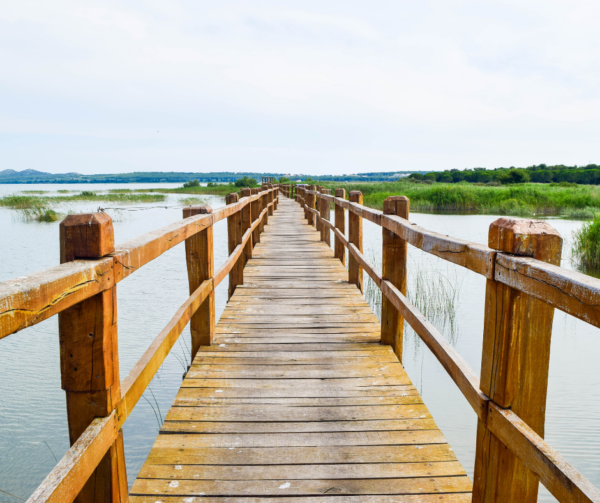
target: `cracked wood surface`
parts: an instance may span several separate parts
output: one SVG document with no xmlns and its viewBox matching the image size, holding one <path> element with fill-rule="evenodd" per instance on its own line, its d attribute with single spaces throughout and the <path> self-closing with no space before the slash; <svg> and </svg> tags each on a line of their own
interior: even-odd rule
<svg viewBox="0 0 600 503">
<path fill-rule="evenodd" d="M 275 502 L 323 503 L 332 501 L 400 503 L 454 503 L 470 501 L 471 483 L 391 348 L 380 344 L 380 324 L 356 287 L 348 283 L 346 269 L 303 218 L 303 210 L 289 199 L 280 198 L 278 210 L 271 216 L 244 272 L 244 285 L 238 285 L 217 326 L 214 345 L 201 347 L 195 358 L 143 468 L 131 491 L 130 502 Z"/>
</svg>

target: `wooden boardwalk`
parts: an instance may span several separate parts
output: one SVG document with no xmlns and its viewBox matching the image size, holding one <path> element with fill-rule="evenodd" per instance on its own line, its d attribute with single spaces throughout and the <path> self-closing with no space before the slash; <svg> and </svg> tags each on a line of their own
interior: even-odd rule
<svg viewBox="0 0 600 503">
<path fill-rule="evenodd" d="M 358 289 L 347 282 L 347 271 L 303 218 L 303 210 L 290 199 L 280 198 L 279 208 L 270 219 L 244 271 L 244 285 L 237 288 L 218 323 L 214 346 L 200 348 L 150 453 L 130 493 L 131 503 L 270 502 L 320 503 L 324 502 L 439 503 L 471 501 L 471 483 L 391 348 L 380 344 L 380 324 Z"/>
</svg>

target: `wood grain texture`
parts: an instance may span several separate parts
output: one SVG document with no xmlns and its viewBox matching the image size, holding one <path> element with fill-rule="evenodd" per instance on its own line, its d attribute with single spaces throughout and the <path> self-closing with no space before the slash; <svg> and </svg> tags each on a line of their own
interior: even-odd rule
<svg viewBox="0 0 600 503">
<path fill-rule="evenodd" d="M 96 418 L 109 416 L 119 404 L 121 391 L 120 386 L 117 333 L 116 285 L 59 313 L 59 334 L 62 387 L 66 393 L 68 426 L 71 445 L 75 444 L 79 438 Z M 67 262 L 78 257 L 92 258 L 101 252 L 112 253 L 114 246 L 112 221 L 107 214 L 82 214 L 68 216 L 60 225 L 61 262 Z M 76 498 L 77 502 L 110 503 L 127 501 L 127 488 L 120 483 L 125 471 L 122 435 L 119 435 L 108 451 L 104 455 Z"/>
<path fill-rule="evenodd" d="M 338 204 L 335 204 L 334 212 L 335 226 L 338 231 L 345 236 L 345 209 Z M 334 256 L 345 266 L 345 245 L 337 235 L 334 238 Z M 335 191 L 335 197 L 345 200 L 346 193 L 345 189 L 337 188 Z"/>
<path fill-rule="evenodd" d="M 486 289 L 483 347 L 481 374 L 481 391 L 500 407 L 510 409 L 543 438 L 550 355 L 550 343 L 554 308 L 532 297 L 501 283 L 488 278 Z M 496 437 L 488 429 L 481 419 L 478 424 L 473 501 L 477 503 L 536 503 L 539 484 L 537 477 Z M 491 224 L 489 234 L 489 244 L 501 252 L 529 256 L 556 265 L 560 263 L 562 240 L 558 234 L 547 222 L 528 220 L 501 218 Z"/>
<path fill-rule="evenodd" d="M 362 230 L 363 224 L 361 216 L 360 216 L 355 213 L 349 213 L 349 237 L 348 241 L 355 246 L 362 254 L 363 248 L 363 234 Z M 360 291 L 363 292 L 363 270 L 359 263 L 353 255 L 349 256 L 348 280 L 350 284 L 355 284 Z M 362 206 L 363 198 L 362 194 L 358 191 L 351 191 L 349 197 L 351 202 Z"/>
<path fill-rule="evenodd" d="M 190 296 L 194 293 L 203 282 L 214 277 L 214 254 L 213 227 L 210 226 L 185 241 L 189 288 Z M 191 338 L 191 354 L 195 355 L 200 346 L 211 345 L 214 337 L 215 327 L 215 300 L 214 291 L 211 291 L 203 303 L 192 317 L 190 324 Z M 214 211 L 207 206 L 183 208 L 183 217 L 188 218 L 200 214 L 210 214 Z"/>
<path fill-rule="evenodd" d="M 214 345 L 201 347 L 168 414 L 160 434 L 132 489 L 132 501 L 164 501 L 200 497 L 205 501 L 278 500 L 319 498 L 323 501 L 384 501 L 388 498 L 426 498 L 413 501 L 459 501 L 472 490 L 469 480 L 391 348 L 380 344 L 381 326 L 356 286 L 347 282 L 345 269 L 332 250 L 303 219 L 304 210 L 292 200 L 282 197 L 244 271 L 245 284 L 238 285 L 217 325 Z M 323 218 L 323 229 L 333 227 Z"/>
<path fill-rule="evenodd" d="M 388 229 L 382 227 L 382 279 L 390 282 L 404 295 L 406 295 L 407 267 L 407 242 Z M 393 348 L 398 358 L 402 363 L 403 345 L 403 336 L 404 318 L 387 297 L 382 295 L 381 316 L 382 344 L 390 344 Z M 410 203 L 407 197 L 401 196 L 392 196 L 385 199 L 383 211 L 384 215 L 396 215 L 408 220 Z"/>
<path fill-rule="evenodd" d="M 241 212 L 238 212 L 228 217 L 227 221 L 228 233 L 228 249 L 230 257 L 233 254 L 237 246 L 241 244 L 242 240 L 243 232 L 242 216 Z M 237 286 L 243 283 L 243 271 L 244 267 L 243 254 L 242 252 L 242 256 L 235 261 L 229 274 L 229 284 L 228 295 L 230 299 L 233 294 Z M 226 196 L 226 204 L 229 205 L 238 202 L 240 196 L 236 193 L 231 193 Z"/>
</svg>

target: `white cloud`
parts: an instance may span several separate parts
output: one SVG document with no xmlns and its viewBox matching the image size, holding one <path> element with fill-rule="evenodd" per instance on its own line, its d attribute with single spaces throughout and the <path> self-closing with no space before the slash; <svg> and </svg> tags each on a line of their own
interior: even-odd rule
<svg viewBox="0 0 600 503">
<path fill-rule="evenodd" d="M 422 1 L 339 2 L 291 1 L 168 2 L 106 0 L 100 7 L 69 0 L 51 2 L 25 0 L 5 4 L 0 14 L 0 133 L 10 140 L 0 143 L 0 152 L 6 167 L 88 172 L 140 170 L 175 170 L 186 164 L 205 170 L 261 169 L 314 172 L 326 169 L 331 172 L 453 168 L 562 162 L 579 164 L 598 159 L 597 138 L 600 106 L 599 32 L 594 23 L 600 7 L 589 2 L 529 1 Z"/>
</svg>

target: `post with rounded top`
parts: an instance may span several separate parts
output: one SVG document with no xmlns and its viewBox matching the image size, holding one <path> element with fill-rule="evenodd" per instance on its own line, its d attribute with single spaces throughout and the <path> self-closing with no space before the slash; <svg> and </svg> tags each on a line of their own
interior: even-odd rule
<svg viewBox="0 0 600 503">
<path fill-rule="evenodd" d="M 118 353 L 116 285 L 109 289 L 91 297 L 59 313 L 59 333 L 62 389 L 66 391 L 67 413 L 70 442 L 72 446 L 95 418 L 108 416 L 119 404 L 121 396 Z M 61 263 L 82 259 L 98 259 L 106 256 L 114 251 L 114 233 L 111 217 L 104 213 L 68 215 L 60 224 L 60 255 Z M 88 480 L 75 501 L 80 503 L 95 502 L 114 502 L 123 503 L 128 501 L 128 492 L 122 430 L 118 437 Z"/>
<path fill-rule="evenodd" d="M 185 244 L 187 269 L 190 295 L 206 280 L 214 276 L 213 228 L 212 225 L 186 239 Z M 213 341 L 215 330 L 215 296 L 213 290 L 192 317 L 190 322 L 191 340 L 191 349 L 192 360 L 201 346 L 211 346 Z M 183 209 L 183 217 L 187 218 L 197 215 L 214 213 L 210 206 L 191 206 Z"/>
<path fill-rule="evenodd" d="M 345 229 L 345 210 L 336 201 L 334 209 L 335 227 L 344 235 L 346 234 Z M 345 247 L 343 242 L 336 236 L 334 238 L 334 256 L 340 260 L 343 266 L 345 264 Z M 335 191 L 335 197 L 338 198 L 345 199 L 346 190 L 338 187 Z"/>
<path fill-rule="evenodd" d="M 402 294 L 406 296 L 407 260 L 407 242 L 388 229 L 382 227 L 382 278 L 391 282 Z M 404 319 L 389 300 L 383 295 L 381 313 L 381 343 L 391 345 L 398 358 L 402 363 L 403 343 L 403 333 Z M 383 207 L 383 215 L 395 215 L 408 220 L 409 216 L 409 199 L 404 196 L 392 196 L 385 199 Z"/>
<path fill-rule="evenodd" d="M 362 240 L 362 217 L 350 211 L 349 212 L 349 242 L 355 245 L 362 254 L 363 250 Z M 349 253 L 349 283 L 355 284 L 362 293 L 363 290 L 363 270 L 352 254 Z M 356 203 L 362 205 L 363 201 L 363 194 L 359 191 L 351 191 L 349 197 L 350 202 Z"/>
<path fill-rule="evenodd" d="M 551 336 L 554 308 L 543 302 L 494 280 L 487 280 L 486 290 L 482 361 L 480 388 L 497 406 L 511 410 L 539 435 L 544 438 L 544 432 Z M 473 495 L 473 503 L 536 503 L 539 483 L 535 475 L 524 467 L 522 463 L 487 428 L 485 423 L 480 420 L 478 424 Z M 489 231 L 489 246 L 499 252 L 534 258 L 555 265 L 560 265 L 562 245 L 562 239 L 556 230 L 546 222 L 541 221 L 507 218 L 500 218 L 491 224 Z"/>
<path fill-rule="evenodd" d="M 321 218 L 328 221 L 330 220 L 330 202 L 322 198 L 320 210 Z M 321 241 L 325 242 L 329 247 L 331 244 L 330 237 L 331 233 L 330 229 L 325 225 L 321 225 Z M 327 189 L 323 189 L 321 194 L 327 195 L 331 195 L 331 190 Z"/>
<path fill-rule="evenodd" d="M 261 205 L 261 200 L 262 199 L 258 198 L 251 203 L 252 209 L 251 208 L 252 216 L 252 224 L 259 217 L 262 210 Z M 258 225 L 253 231 L 252 244 L 253 247 L 260 242 L 260 229 Z M 260 193 L 260 188 L 251 188 L 251 194 L 255 195 Z"/>
<path fill-rule="evenodd" d="M 228 226 L 228 250 L 230 256 L 233 253 L 235 249 L 242 241 L 242 212 L 238 211 L 227 218 Z M 231 298 L 237 286 L 243 283 L 243 254 L 235 263 L 229 274 L 229 282 L 228 297 Z M 239 195 L 236 193 L 231 193 L 226 196 L 226 205 L 237 203 L 239 200 Z"/>
<path fill-rule="evenodd" d="M 307 206 L 312 209 L 315 209 L 316 201 L 316 196 L 313 194 L 306 194 L 305 198 Z M 307 215 L 308 225 L 313 226 L 315 225 L 315 215 L 311 212 L 307 210 Z M 316 185 L 310 185 L 307 187 L 308 191 L 316 191 Z"/>
<path fill-rule="evenodd" d="M 252 203 L 248 203 L 242 210 L 242 238 L 247 230 L 251 228 L 253 220 L 252 209 Z M 243 257 L 244 257 L 243 262 L 244 267 L 249 259 L 252 257 L 252 251 L 253 247 L 252 242 L 252 235 L 247 242 L 245 246 Z M 245 188 L 241 190 L 241 194 L 242 198 L 246 198 L 251 196 L 251 188 Z"/>
</svg>

